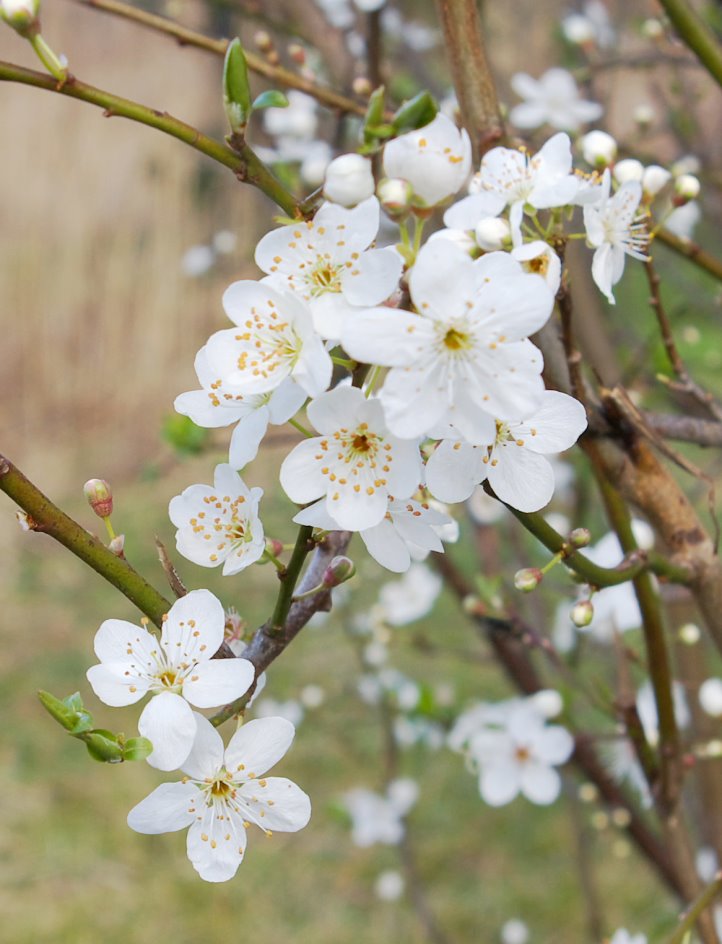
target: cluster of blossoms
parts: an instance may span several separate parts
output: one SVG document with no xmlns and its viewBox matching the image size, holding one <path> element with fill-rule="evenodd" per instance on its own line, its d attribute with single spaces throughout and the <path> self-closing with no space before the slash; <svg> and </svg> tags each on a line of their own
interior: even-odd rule
<svg viewBox="0 0 722 944">
<path fill-rule="evenodd" d="M 418 561 L 458 535 L 446 503 L 467 501 L 483 482 L 499 500 L 525 513 L 546 507 L 555 489 L 554 470 L 547 457 L 570 448 L 587 427 L 584 406 L 563 392 L 544 389 L 542 354 L 530 338 L 551 318 L 561 280 L 565 220 L 581 206 L 595 282 L 611 302 L 627 256 L 646 259 L 649 203 L 644 180 L 621 176 L 605 139 L 586 137 L 584 151 L 590 170 L 573 171 L 570 137 L 558 132 L 535 154 L 499 147 L 488 152 L 472 178 L 470 138 L 441 113 L 430 124 L 385 143 L 383 154 L 384 179 L 376 187 L 367 158 L 347 154 L 331 162 L 326 173 L 323 204 L 313 219 L 288 221 L 261 238 L 254 257 L 263 277 L 232 283 L 222 298 L 231 326 L 213 333 L 197 354 L 195 366 L 200 388 L 177 396 L 175 409 L 202 427 L 233 427 L 227 461 L 216 466 L 213 484 L 193 484 L 169 503 L 179 553 L 196 564 L 232 575 L 278 555 L 281 542 L 268 540 L 260 517 L 261 489 L 247 485 L 241 474 L 255 458 L 270 425 L 291 424 L 303 437 L 280 464 L 280 482 L 287 496 L 300 507 L 292 521 L 314 529 L 319 538 L 329 531 L 358 532 L 369 554 L 388 570 L 409 575 L 385 604 L 387 625 L 401 625 L 429 606 L 438 591 L 426 574 L 418 581 Z M 283 717 L 261 717 L 242 726 L 226 747 L 208 721 L 194 710 L 228 705 L 262 683 L 249 661 L 213 658 L 223 641 L 226 618 L 221 605 L 208 591 L 196 590 L 179 600 L 168 614 L 159 640 L 142 627 L 110 619 L 96 635 L 97 664 L 87 674 L 96 694 L 109 705 L 128 705 L 152 695 L 140 718 L 140 732 L 152 742 L 151 765 L 162 770 L 182 769 L 184 781 L 161 786 L 130 813 L 129 824 L 143 833 L 189 828 L 188 855 L 201 876 L 213 882 L 231 878 L 244 855 L 244 828 L 253 821 L 267 831 L 301 829 L 311 815 L 308 798 L 292 782 L 263 776 L 291 744 L 293 725 Z M 560 791 L 556 766 L 570 758 L 573 740 L 562 726 L 548 724 L 537 699 L 484 709 L 460 719 L 450 739 L 478 772 L 481 794 L 492 806 L 508 802 L 520 791 L 535 803 L 551 803 Z M 398 834 L 402 812 L 388 799 L 355 796 L 349 807 L 377 810 L 371 819 Z M 378 246 L 382 207 L 400 231 L 394 246 Z M 444 227 L 422 242 L 426 221 L 444 204 Z M 401 677 L 387 684 L 411 708 Z M 450 201 L 468 182 L 468 195 L 449 206 Z M 242 651 L 238 632 L 233 652 Z"/>
</svg>

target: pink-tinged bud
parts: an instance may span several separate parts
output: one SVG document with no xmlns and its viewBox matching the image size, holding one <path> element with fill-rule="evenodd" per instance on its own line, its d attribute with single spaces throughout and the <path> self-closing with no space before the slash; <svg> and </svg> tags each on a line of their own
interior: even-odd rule
<svg viewBox="0 0 722 944">
<path fill-rule="evenodd" d="M 110 516 L 113 510 L 113 498 L 110 486 L 107 481 L 99 479 L 91 479 L 86 482 L 83 489 L 86 498 L 90 506 L 99 518 L 105 519 Z"/>
<path fill-rule="evenodd" d="M 384 211 L 391 219 L 398 221 L 402 220 L 410 213 L 413 195 L 413 188 L 409 182 L 401 178 L 383 178 L 377 186 L 377 196 Z"/>
<path fill-rule="evenodd" d="M 514 579 L 515 588 L 523 592 L 530 592 L 536 589 L 543 579 L 543 575 L 540 569 L 536 568 L 525 568 L 516 572 Z"/>
<path fill-rule="evenodd" d="M 29 531 L 38 530 L 37 524 L 31 516 L 24 511 L 20 510 L 16 510 L 16 519 L 21 530 L 28 532 Z"/>
<path fill-rule="evenodd" d="M 577 603 L 570 612 L 570 617 L 573 624 L 579 628 L 584 628 L 590 625 L 594 616 L 594 609 L 591 600 L 584 600 Z"/>
<path fill-rule="evenodd" d="M 699 195 L 700 189 L 700 183 L 697 177 L 691 174 L 682 174 L 676 178 L 674 186 L 675 188 L 675 196 L 674 201 L 675 205 L 680 206 L 694 199 Z"/>
<path fill-rule="evenodd" d="M 279 557 L 284 549 L 283 543 L 277 539 L 269 538 L 267 537 L 265 542 L 267 551 L 275 557 Z"/>
<path fill-rule="evenodd" d="M 115 536 L 108 545 L 108 549 L 116 556 L 120 558 L 125 558 L 124 549 L 125 537 L 123 533 Z"/>
<path fill-rule="evenodd" d="M 304 65 L 306 61 L 306 53 L 304 47 L 297 43 L 291 43 L 288 47 L 288 53 L 290 58 L 298 65 Z"/>
<path fill-rule="evenodd" d="M 323 574 L 322 584 L 325 588 L 330 589 L 343 583 L 354 576 L 356 569 L 354 564 L 348 557 L 342 556 L 337 556 L 333 558 Z"/>
<path fill-rule="evenodd" d="M 273 39 L 269 33 L 260 29 L 254 35 L 253 40 L 256 46 L 261 52 L 266 53 L 272 50 L 274 47 Z"/>
<path fill-rule="evenodd" d="M 367 77 L 363 76 L 358 76 L 353 80 L 352 89 L 355 95 L 364 98 L 368 98 L 371 94 L 373 90 L 373 85 Z"/>
<path fill-rule="evenodd" d="M 575 528 L 569 535 L 568 542 L 576 549 L 580 549 L 589 545 L 591 541 L 591 532 L 586 528 Z"/>
</svg>

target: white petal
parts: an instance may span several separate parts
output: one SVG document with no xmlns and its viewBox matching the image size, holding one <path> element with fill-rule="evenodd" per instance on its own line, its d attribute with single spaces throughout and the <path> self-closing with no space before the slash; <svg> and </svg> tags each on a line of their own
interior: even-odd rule
<svg viewBox="0 0 722 944">
<path fill-rule="evenodd" d="M 252 775 L 260 777 L 283 757 L 292 743 L 295 733 L 295 728 L 291 723 L 279 716 L 252 720 L 244 724 L 232 738 L 226 750 L 225 759 L 226 768 L 232 775 L 237 774 L 240 781 Z"/>
<path fill-rule="evenodd" d="M 182 692 L 184 698 L 193 705 L 200 708 L 212 708 L 227 704 L 242 696 L 254 682 L 255 670 L 251 662 L 245 659 L 214 659 L 197 666 L 185 680 Z"/>
<path fill-rule="evenodd" d="M 293 782 L 285 778 L 270 777 L 244 783 L 239 789 L 237 794 L 239 801 L 245 804 L 250 818 L 263 829 L 273 832 L 295 832 L 306 826 L 310 818 L 311 806 L 309 797 Z"/>
<path fill-rule="evenodd" d="M 434 331 L 430 320 L 405 311 L 386 308 L 378 308 L 361 312 L 346 320 L 341 335 L 341 343 L 349 355 L 361 363 L 371 363 L 386 366 L 408 366 L 414 364 L 422 352 L 433 349 Z"/>
<path fill-rule="evenodd" d="M 188 833 L 187 842 L 187 855 L 194 868 L 205 881 L 214 882 L 224 882 L 233 878 L 243 858 L 246 843 L 245 832 L 242 823 L 237 816 L 221 812 L 223 819 L 219 820 L 218 811 L 215 806 L 205 807 L 202 820 L 195 820 Z"/>
<path fill-rule="evenodd" d="M 280 472 L 280 481 L 284 490 L 291 500 L 299 504 L 305 504 L 314 501 L 326 493 L 327 482 L 321 471 L 322 463 L 314 458 L 319 452 L 320 438 L 314 438 L 299 443 L 283 461 Z"/>
<path fill-rule="evenodd" d="M 503 452 L 498 459 L 498 465 L 494 467 L 491 462 L 487 466 L 488 480 L 498 498 L 519 511 L 532 512 L 541 509 L 551 500 L 554 489 L 554 475 L 551 465 L 544 457 L 525 448 L 512 443 L 503 448 Z M 500 451 L 498 446 L 494 451 L 492 463 Z"/>
<path fill-rule="evenodd" d="M 387 490 L 375 489 L 370 495 L 362 488 L 358 493 L 349 485 L 340 486 L 334 491 L 329 490 L 326 500 L 326 508 L 329 515 L 338 522 L 339 527 L 344 530 L 360 531 L 378 524 L 384 518 L 388 505 L 388 494 Z"/>
<path fill-rule="evenodd" d="M 293 519 L 294 523 L 306 525 L 330 531 L 339 530 L 338 523 L 329 515 L 324 501 L 317 501 L 317 502 L 303 509 L 295 515 Z"/>
<path fill-rule="evenodd" d="M 216 653 L 224 639 L 225 615 L 222 604 L 209 590 L 193 590 L 174 603 L 163 626 L 162 644 L 172 665 L 191 664 L 209 659 Z"/>
<path fill-rule="evenodd" d="M 224 744 L 221 736 L 208 719 L 199 713 L 193 712 L 197 727 L 195 736 L 190 754 L 183 763 L 182 769 L 185 774 L 195 780 L 203 781 L 209 778 L 213 779 L 222 766 L 224 759 Z"/>
<path fill-rule="evenodd" d="M 586 412 L 582 404 L 572 397 L 558 391 L 549 390 L 544 393 L 540 410 L 534 416 L 524 423 L 514 427 L 514 435 L 525 441 L 525 445 L 536 452 L 545 454 L 561 452 L 573 445 L 587 426 Z"/>
<path fill-rule="evenodd" d="M 549 805 L 557 799 L 561 788 L 561 780 L 557 770 L 539 763 L 528 761 L 521 768 L 521 792 L 531 801 L 539 805 Z"/>
<path fill-rule="evenodd" d="M 97 697 L 105 704 L 114 707 L 121 707 L 136 703 L 148 692 L 149 681 L 135 674 L 127 663 L 104 663 L 90 667 L 87 671 L 86 676 Z"/>
<path fill-rule="evenodd" d="M 349 385 L 341 385 L 312 401 L 308 406 L 307 413 L 309 420 L 318 431 L 325 435 L 330 435 L 341 427 L 348 425 L 350 419 L 364 402 L 365 398 L 361 390 Z"/>
<path fill-rule="evenodd" d="M 150 699 L 139 719 L 138 728 L 141 735 L 148 738 L 153 743 L 153 750 L 147 759 L 148 763 L 157 769 L 169 771 L 181 767 L 191 751 L 196 732 L 196 719 L 189 705 L 181 696 L 171 692 L 164 692 Z"/>
<path fill-rule="evenodd" d="M 97 632 L 94 641 L 94 650 L 100 662 L 125 662 L 134 663 L 138 668 L 153 665 L 155 661 L 150 658 L 150 653 L 158 650 L 158 639 L 144 628 L 123 620 L 110 619 L 103 622 Z"/>
<path fill-rule="evenodd" d="M 346 269 L 342 276 L 343 295 L 350 304 L 361 306 L 374 306 L 379 304 L 391 295 L 397 288 L 403 266 L 402 259 L 395 250 L 388 248 L 365 251 L 350 269 Z"/>
<path fill-rule="evenodd" d="M 391 522 L 384 518 L 381 522 L 372 528 L 362 530 L 360 535 L 369 553 L 380 565 L 393 572 L 400 573 L 406 572 L 410 567 L 411 559 L 407 545 L 397 532 Z"/>
<path fill-rule="evenodd" d="M 473 230 L 479 221 L 488 217 L 496 217 L 505 206 L 505 199 L 497 193 L 479 192 L 464 198 L 447 209 L 443 217 L 445 226 L 451 229 Z"/>
<path fill-rule="evenodd" d="M 268 403 L 271 423 L 280 425 L 286 422 L 300 410 L 306 399 L 306 393 L 292 379 L 286 379 L 273 393 Z"/>
<path fill-rule="evenodd" d="M 475 291 L 474 263 L 466 252 L 448 240 L 437 240 L 425 244 L 418 255 L 409 277 L 410 292 L 417 309 L 433 318 L 448 322 L 467 313 L 467 303 L 473 299 Z"/>
<path fill-rule="evenodd" d="M 492 806 L 497 807 L 507 804 L 517 796 L 520 787 L 519 778 L 519 766 L 511 761 L 507 763 L 492 763 L 482 767 L 479 783 L 480 793 L 485 802 Z"/>
<path fill-rule="evenodd" d="M 565 763 L 571 755 L 574 749 L 574 740 L 569 731 L 558 725 L 543 727 L 533 739 L 533 751 L 536 758 L 549 765 L 557 765 Z"/>
<path fill-rule="evenodd" d="M 241 469 L 256 457 L 261 442 L 266 434 L 269 418 L 269 407 L 265 406 L 250 413 L 239 422 L 232 434 L 229 450 L 229 464 L 235 469 Z"/>
<path fill-rule="evenodd" d="M 433 496 L 440 500 L 453 503 L 463 501 L 470 497 L 476 485 L 486 477 L 486 467 L 483 463 L 485 448 L 475 448 L 467 443 L 444 440 L 438 446 L 427 461 L 426 470 L 426 483 Z"/>
<path fill-rule="evenodd" d="M 598 247 L 593 255 L 592 266 L 592 276 L 594 281 L 600 290 L 607 298 L 610 304 L 616 304 L 612 291 L 612 287 L 614 283 L 613 276 L 615 269 L 615 263 L 614 256 L 615 252 L 620 253 L 623 261 L 623 253 L 619 250 L 617 250 L 608 243 L 605 243 Z"/>
<path fill-rule="evenodd" d="M 157 834 L 176 831 L 189 826 L 196 817 L 197 804 L 202 804 L 202 794 L 194 783 L 163 783 L 130 811 L 127 818 L 128 826 L 137 832 L 145 834 Z"/>
</svg>

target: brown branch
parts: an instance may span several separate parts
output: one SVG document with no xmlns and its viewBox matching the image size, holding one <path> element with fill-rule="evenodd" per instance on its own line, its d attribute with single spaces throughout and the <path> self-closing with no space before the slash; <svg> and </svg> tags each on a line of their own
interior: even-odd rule
<svg viewBox="0 0 722 944">
<path fill-rule="evenodd" d="M 655 233 L 655 239 L 689 260 L 708 273 L 718 279 L 722 281 L 722 261 L 714 257 L 693 241 L 676 235 L 667 229 L 663 229 Z"/>
<path fill-rule="evenodd" d="M 193 46 L 223 57 L 226 52 L 229 41 L 225 39 L 214 39 L 178 24 L 168 19 L 116 0 L 72 0 L 83 6 L 90 7 L 132 21 L 173 38 L 181 45 Z M 328 108 L 361 116 L 365 114 L 365 106 L 343 95 L 308 80 L 281 66 L 271 64 L 261 57 L 244 50 L 248 67 L 252 71 L 286 87 L 296 89 L 313 97 Z"/>
<path fill-rule="evenodd" d="M 662 414 L 645 411 L 639 411 L 646 425 L 661 437 L 695 444 L 701 447 L 711 447 L 718 448 L 722 447 L 722 423 L 714 421 L 699 419 L 695 417 Z"/>
</svg>

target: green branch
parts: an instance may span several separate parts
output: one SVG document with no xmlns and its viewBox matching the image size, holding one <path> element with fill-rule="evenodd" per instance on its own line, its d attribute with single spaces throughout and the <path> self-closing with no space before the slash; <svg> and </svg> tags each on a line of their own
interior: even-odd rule
<svg viewBox="0 0 722 944">
<path fill-rule="evenodd" d="M 713 32 L 705 22 L 686 0 L 660 0 L 660 4 L 664 9 L 677 34 L 684 43 L 697 57 L 717 83 L 722 87 L 722 50 Z"/>
<path fill-rule="evenodd" d="M 95 537 L 56 506 L 5 457 L 0 456 L 0 491 L 4 492 L 26 512 L 30 529 L 48 534 L 67 548 L 119 590 L 160 628 L 162 617 L 170 610 L 171 603 L 153 588 L 126 560 L 115 555 Z"/>
<path fill-rule="evenodd" d="M 677 583 L 686 584 L 691 581 L 691 574 L 685 569 L 672 564 L 658 554 L 635 550 L 631 558 L 614 568 L 607 568 L 597 565 L 570 545 L 569 541 L 548 524 L 541 513 L 527 513 L 519 511 L 507 505 L 506 506 L 523 526 L 554 554 L 562 554 L 564 564 L 587 583 L 600 589 L 626 583 L 646 572 L 651 572 Z"/>
<path fill-rule="evenodd" d="M 82 82 L 70 75 L 62 86 L 51 76 L 10 63 L 0 61 L 0 81 L 14 82 L 42 89 L 86 102 L 104 109 L 105 117 L 123 117 L 159 130 L 179 140 L 233 171 L 238 179 L 259 189 L 271 199 L 291 218 L 297 215 L 298 205 L 295 199 L 283 186 L 246 143 L 236 150 L 204 134 L 194 127 L 166 113 L 118 96 Z"/>
<path fill-rule="evenodd" d="M 283 574 L 279 576 L 281 583 L 276 603 L 267 632 L 272 635 L 282 631 L 292 603 L 294 593 L 304 561 L 313 546 L 311 540 L 313 529 L 309 526 L 300 526 L 292 555 L 288 565 Z"/>
</svg>

